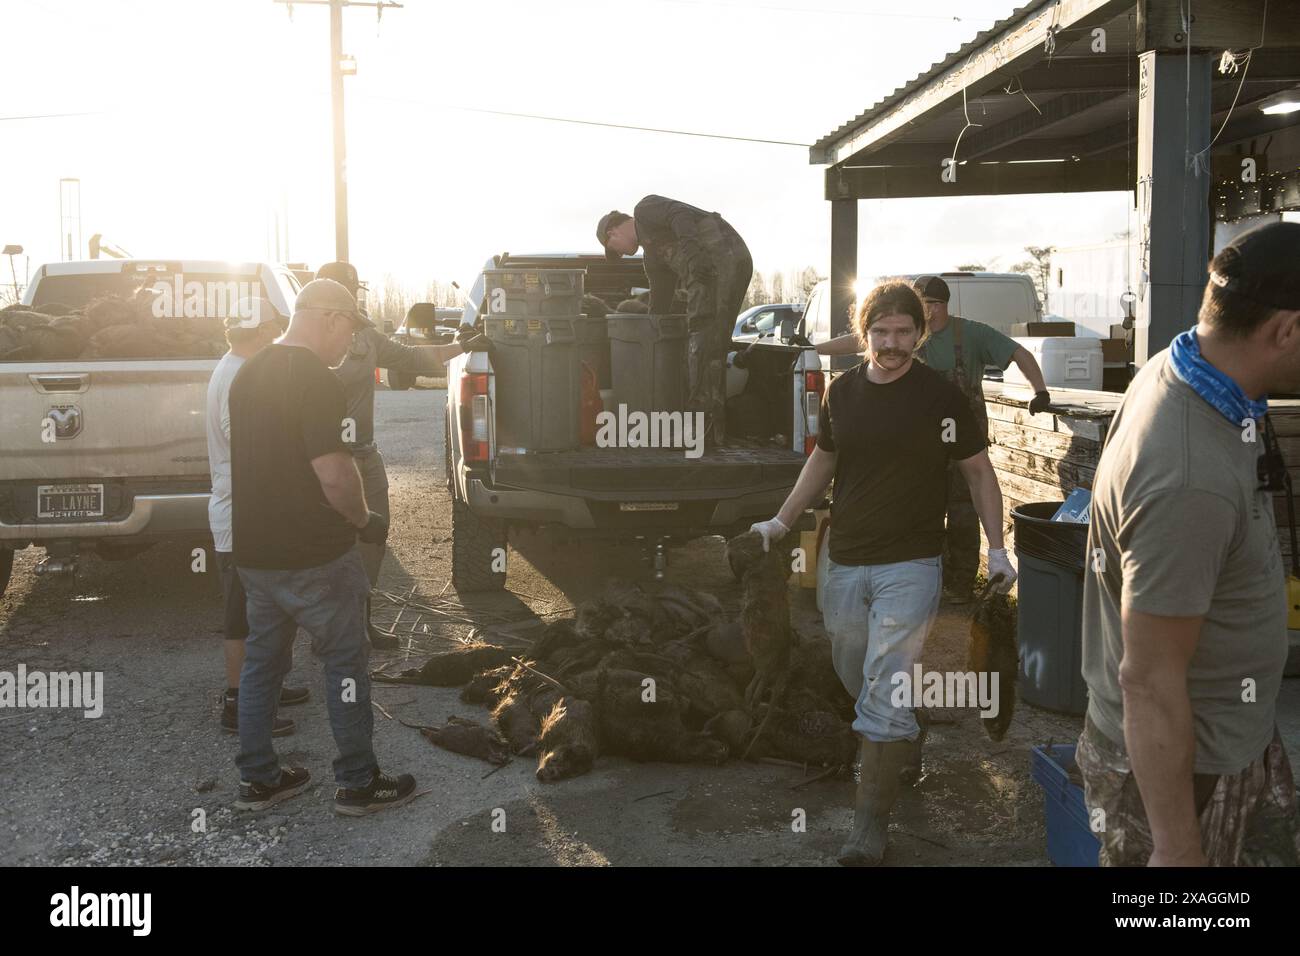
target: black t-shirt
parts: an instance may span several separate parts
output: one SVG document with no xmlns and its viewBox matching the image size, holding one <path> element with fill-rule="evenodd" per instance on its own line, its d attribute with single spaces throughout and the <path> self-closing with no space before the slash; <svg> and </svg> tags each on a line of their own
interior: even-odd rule
<svg viewBox="0 0 1300 956">
<path fill-rule="evenodd" d="M 820 409 L 818 447 L 837 454 L 829 550 L 831 560 L 844 565 L 884 564 L 937 556 L 942 550 L 947 490 L 947 462 L 975 455 L 987 445 L 961 392 L 939 373 L 916 360 L 901 378 L 883 385 L 870 382 L 864 362 L 832 381 Z"/>
<path fill-rule="evenodd" d="M 314 353 L 303 347 L 273 344 L 263 349 L 241 367 L 231 386 L 230 399 L 233 524 L 233 555 L 236 566 L 265 569 L 300 569 L 322 566 L 340 557 L 356 543 L 356 529 L 328 503 L 310 461 L 331 452 L 348 452 L 342 438 L 346 408 L 343 388 L 338 379 Z"/>
</svg>

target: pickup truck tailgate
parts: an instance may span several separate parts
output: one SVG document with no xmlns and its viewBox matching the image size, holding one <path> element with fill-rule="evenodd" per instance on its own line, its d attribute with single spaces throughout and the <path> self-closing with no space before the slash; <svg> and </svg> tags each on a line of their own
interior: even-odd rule
<svg viewBox="0 0 1300 956">
<path fill-rule="evenodd" d="M 0 482 L 124 477 L 179 478 L 200 482 L 208 478 L 205 420 L 206 390 L 215 360 L 181 360 L 1 363 L 0 373 Z"/>
<path fill-rule="evenodd" d="M 714 498 L 792 486 L 807 459 L 791 449 L 773 448 L 726 448 L 709 450 L 700 458 L 686 458 L 681 449 L 594 449 L 544 454 L 499 454 L 494 478 L 498 485 L 605 499 Z"/>
</svg>

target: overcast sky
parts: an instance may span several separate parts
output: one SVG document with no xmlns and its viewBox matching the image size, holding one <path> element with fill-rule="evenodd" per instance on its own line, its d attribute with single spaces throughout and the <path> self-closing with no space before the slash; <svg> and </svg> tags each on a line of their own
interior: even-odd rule
<svg viewBox="0 0 1300 956">
<path fill-rule="evenodd" d="M 822 197 L 823 167 L 809 165 L 806 147 L 758 144 L 488 115 L 468 109 L 496 110 L 808 144 L 848 120 L 1016 7 L 1006 0 L 809 0 L 410 0 L 377 23 L 373 9 L 346 10 L 344 50 L 356 56 L 359 74 L 346 80 L 352 260 L 373 286 L 388 272 L 417 287 L 431 279 L 467 281 L 492 252 L 592 250 L 597 217 L 656 191 L 722 213 L 746 238 L 759 271 L 829 266 L 829 204 Z M 80 177 L 82 241 L 96 231 L 138 256 L 267 259 L 272 209 L 287 208 L 290 257 L 316 265 L 333 258 L 327 8 L 297 4 L 291 22 L 284 5 L 265 0 L 6 0 L 0 6 L 0 117 L 0 242 L 23 244 L 35 264 L 59 258 L 59 177 Z M 862 275 L 944 269 L 972 260 L 1008 266 L 1027 244 L 1067 246 L 1105 239 L 1127 227 L 1126 193 L 1034 197 L 872 201 L 860 204 Z M 52 112 L 92 114 L 60 118 L 8 119 Z"/>
</svg>

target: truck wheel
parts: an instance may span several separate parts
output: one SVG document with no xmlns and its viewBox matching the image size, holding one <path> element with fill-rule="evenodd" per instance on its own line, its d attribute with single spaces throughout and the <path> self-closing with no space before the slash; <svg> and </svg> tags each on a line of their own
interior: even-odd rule
<svg viewBox="0 0 1300 956">
<path fill-rule="evenodd" d="M 404 374 L 389 370 L 387 377 L 388 386 L 390 390 L 409 390 L 412 386 L 413 380 Z"/>
<path fill-rule="evenodd" d="M 6 548 L 0 548 L 0 597 L 4 593 L 10 580 L 14 558 L 14 550 Z"/>
<path fill-rule="evenodd" d="M 503 590 L 507 574 L 492 570 L 495 549 L 506 549 L 507 538 L 504 524 L 499 521 L 481 518 L 473 513 L 468 504 L 452 494 L 452 583 L 458 592 L 492 591 Z"/>
</svg>

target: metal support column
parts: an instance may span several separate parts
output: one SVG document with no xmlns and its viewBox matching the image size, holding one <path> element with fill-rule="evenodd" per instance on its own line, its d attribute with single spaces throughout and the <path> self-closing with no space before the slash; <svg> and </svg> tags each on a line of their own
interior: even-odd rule
<svg viewBox="0 0 1300 956">
<path fill-rule="evenodd" d="M 1206 278 L 1211 231 L 1209 197 L 1211 178 L 1208 152 L 1200 164 L 1188 158 L 1210 142 L 1212 55 L 1160 50 L 1142 53 L 1139 60 L 1139 84 L 1137 193 L 1139 225 L 1139 300 L 1135 325 L 1135 364 L 1139 367 L 1155 354 L 1167 347 L 1176 335 L 1194 325 Z"/>
<path fill-rule="evenodd" d="M 831 317 L 830 329 L 832 337 L 847 333 L 850 329 L 848 311 L 855 299 L 854 284 L 856 279 L 858 255 L 858 201 L 854 199 L 831 200 L 831 247 L 829 284 Z"/>
</svg>

